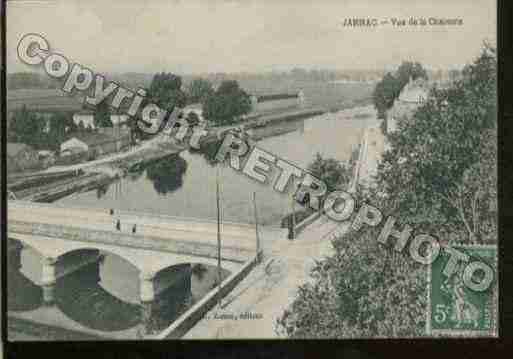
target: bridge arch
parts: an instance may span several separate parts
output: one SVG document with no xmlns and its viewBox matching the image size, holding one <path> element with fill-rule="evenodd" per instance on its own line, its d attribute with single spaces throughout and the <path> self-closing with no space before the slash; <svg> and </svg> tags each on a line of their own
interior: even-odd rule
<svg viewBox="0 0 513 359">
<path fill-rule="evenodd" d="M 39 308 L 43 302 L 43 296 L 42 289 L 34 279 L 37 277 L 37 273 L 31 275 L 22 271 L 22 251 L 24 247 L 23 243 L 14 239 L 8 238 L 7 247 L 8 251 L 7 260 L 7 311 L 22 312 L 33 310 Z M 37 250 L 26 245 L 25 248 L 30 248 L 37 258 L 35 260 L 38 264 L 42 256 Z M 41 268 L 37 267 L 36 272 Z"/>
<path fill-rule="evenodd" d="M 60 256 L 57 262 L 58 267 L 71 272 L 61 277 L 56 281 L 55 290 L 55 304 L 69 318 L 85 327 L 105 332 L 111 332 L 131 329 L 139 324 L 141 316 L 141 307 L 138 301 L 138 292 L 139 270 L 130 262 L 116 254 L 89 247 L 91 248 L 80 248 L 66 252 Z M 106 260 L 106 256 L 116 259 L 117 265 L 123 266 L 118 269 L 118 273 L 105 278 L 106 272 L 101 273 L 102 264 Z M 128 283 L 135 283 L 132 289 L 131 300 L 127 300 L 127 294 L 120 293 L 119 289 Z M 120 282 L 124 277 L 125 279 L 121 286 L 110 288 L 109 284 Z"/>
<path fill-rule="evenodd" d="M 22 238 L 18 238 L 17 236 L 8 235 L 7 249 L 9 254 L 7 257 L 7 262 L 10 263 L 19 260 L 18 256 L 23 248 L 30 248 L 37 256 L 44 257 L 46 253 L 43 248 L 41 248 L 30 241 L 26 241 Z M 20 265 L 17 262 L 16 265 Z"/>
</svg>

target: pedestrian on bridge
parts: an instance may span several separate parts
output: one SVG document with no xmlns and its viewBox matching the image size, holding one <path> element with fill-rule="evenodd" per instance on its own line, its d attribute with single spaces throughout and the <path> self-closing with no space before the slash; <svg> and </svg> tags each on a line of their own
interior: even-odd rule
<svg viewBox="0 0 513 359">
<path fill-rule="evenodd" d="M 136 224 L 134 224 L 132 228 L 132 233 L 135 234 L 136 232 Z"/>
<path fill-rule="evenodd" d="M 121 226 L 119 218 L 116 223 L 116 228 L 119 232 L 121 230 Z"/>
</svg>

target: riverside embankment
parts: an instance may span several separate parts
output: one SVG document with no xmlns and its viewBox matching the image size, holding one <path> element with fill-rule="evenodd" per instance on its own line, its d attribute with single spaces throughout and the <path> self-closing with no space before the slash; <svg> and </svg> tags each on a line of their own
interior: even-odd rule
<svg viewBox="0 0 513 359">
<path fill-rule="evenodd" d="M 185 144 L 181 144 L 168 135 L 160 134 L 149 140 L 143 142 L 127 151 L 106 156 L 95 160 L 68 166 L 54 166 L 16 181 L 10 181 L 9 185 L 13 198 L 45 202 L 50 202 L 78 192 L 83 192 L 103 187 L 116 180 L 123 177 L 130 171 L 145 167 L 145 165 L 161 158 L 166 158 L 172 155 L 181 153 L 187 148 Z M 202 140 L 206 142 L 219 140 L 226 131 L 235 128 L 243 129 L 255 142 L 268 138 L 275 137 L 296 131 L 302 127 L 304 123 L 339 116 L 345 111 L 353 112 L 359 108 L 349 109 L 335 113 L 324 113 L 321 109 L 310 108 L 308 109 L 293 109 L 263 114 L 254 114 L 243 123 L 226 126 L 207 128 L 208 134 Z M 32 179 L 40 175 L 47 182 L 35 183 Z M 70 173 L 73 175 L 63 179 L 56 178 L 60 173 Z M 29 186 L 30 182 L 36 185 Z"/>
<path fill-rule="evenodd" d="M 214 164 L 209 156 L 197 151 L 182 150 L 179 154 L 156 160 L 138 171 L 129 173 L 98 193 L 94 191 L 79 193 L 61 200 L 66 203 L 87 207 L 115 208 L 158 213 L 176 216 L 216 219 L 216 177 L 218 171 L 221 190 L 222 220 L 244 223 L 255 223 L 252 196 L 256 191 L 259 224 L 279 226 L 284 217 L 292 211 L 290 193 L 278 193 L 270 186 L 261 184 L 225 165 Z M 334 158 L 340 161 L 348 161 L 359 144 L 364 128 L 373 122 L 373 109 L 369 107 L 349 109 L 335 113 L 327 113 L 310 118 L 271 124 L 265 127 L 265 131 L 288 131 L 279 135 L 269 136 L 257 141 L 258 147 L 294 164 L 301 168 L 306 168 L 319 152 L 326 158 Z M 272 173 L 269 180 L 272 184 L 279 173 Z M 216 146 L 212 146 L 215 155 Z"/>
<path fill-rule="evenodd" d="M 159 158 L 179 153 L 184 148 L 170 140 L 166 140 L 161 136 L 157 137 L 127 151 L 104 157 L 96 160 L 69 166 L 54 166 L 40 172 L 31 174 L 25 177 L 20 176 L 8 182 L 8 189 L 12 198 L 42 202 L 51 202 L 62 198 L 74 193 L 89 191 L 104 186 L 125 175 L 128 171 L 136 166 L 145 164 Z"/>
<path fill-rule="evenodd" d="M 279 338 L 285 335 L 276 330 L 277 321 L 296 298 L 299 287 L 312 280 L 309 273 L 317 261 L 332 253 L 331 239 L 347 230 L 349 222 L 333 222 L 325 216 L 320 216 L 293 240 L 284 239 L 270 243 L 263 250 L 263 263 L 257 266 L 223 301 L 219 307 L 212 310 L 187 333 L 182 337 L 186 339 Z M 369 121 L 362 134 L 360 143 L 359 170 L 353 183 L 369 183 L 384 150 L 384 137 L 379 128 L 380 121 L 374 117 L 373 121 Z M 246 312 L 252 314 L 251 319 L 237 319 L 242 315 L 247 318 Z"/>
</svg>

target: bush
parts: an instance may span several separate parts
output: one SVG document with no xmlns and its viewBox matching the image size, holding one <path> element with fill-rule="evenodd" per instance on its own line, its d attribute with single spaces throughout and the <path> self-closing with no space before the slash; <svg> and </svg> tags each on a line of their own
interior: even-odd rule
<svg viewBox="0 0 513 359">
<path fill-rule="evenodd" d="M 251 110 L 251 104 L 249 96 L 246 92 L 241 89 L 236 81 L 223 81 L 217 90 L 205 100 L 203 108 L 203 114 L 206 120 L 211 121 L 217 125 L 227 125 L 235 123 L 241 120 L 241 116 L 247 113 Z"/>
</svg>

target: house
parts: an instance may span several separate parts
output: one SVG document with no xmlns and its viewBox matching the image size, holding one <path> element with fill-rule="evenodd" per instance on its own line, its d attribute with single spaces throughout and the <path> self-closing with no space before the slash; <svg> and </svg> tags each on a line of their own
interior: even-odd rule
<svg viewBox="0 0 513 359">
<path fill-rule="evenodd" d="M 94 112 L 90 111 L 81 111 L 73 114 L 73 121 L 78 127 L 81 122 L 85 129 L 86 128 L 90 127 L 91 128 L 95 128 L 94 123 Z"/>
<path fill-rule="evenodd" d="M 78 126 L 81 121 L 85 129 L 89 127 L 94 129 L 96 128 L 94 120 L 94 111 L 83 110 L 73 114 L 73 122 Z M 127 123 L 129 116 L 124 114 L 111 114 L 110 117 L 111 122 L 115 126 L 119 125 L 124 127 L 123 125 Z"/>
<path fill-rule="evenodd" d="M 60 152 L 61 156 L 70 155 L 68 154 L 83 152 L 87 152 L 89 149 L 89 145 L 83 140 L 81 140 L 76 137 L 73 137 L 60 144 Z"/>
<path fill-rule="evenodd" d="M 113 125 L 115 126 L 126 127 L 127 121 L 128 123 L 129 116 L 125 114 L 117 115 L 119 114 L 111 114 L 110 117 L 110 119 Z"/>
<path fill-rule="evenodd" d="M 7 173 L 19 172 L 21 171 L 41 169 L 42 164 L 39 160 L 38 153 L 31 147 L 27 145 L 22 143 L 18 143 L 8 142 L 7 144 L 6 159 Z"/>
<path fill-rule="evenodd" d="M 78 132 L 70 134 L 67 140 L 60 144 L 60 152 L 61 156 L 74 155 L 78 153 L 87 153 L 87 158 L 95 158 L 99 156 L 120 151 L 129 146 L 130 144 L 130 131 L 125 129 L 113 128 L 103 128 L 93 132 Z"/>
<path fill-rule="evenodd" d="M 401 119 L 407 119 L 412 117 L 417 109 L 419 107 L 427 100 L 429 93 L 430 87 L 428 83 L 425 79 L 419 78 L 413 81 L 410 77 L 410 81 L 405 86 L 391 108 L 386 115 L 386 131 L 388 134 L 397 130 L 397 121 Z"/>
</svg>

